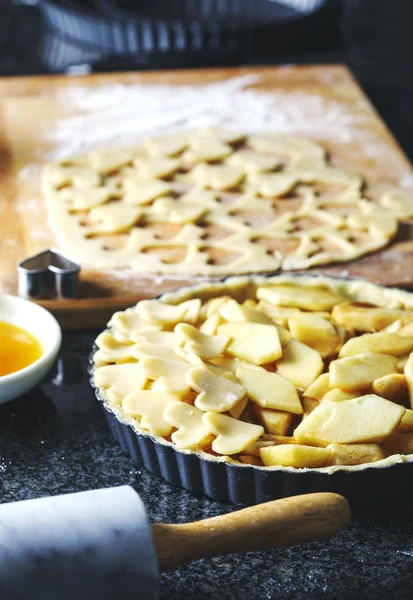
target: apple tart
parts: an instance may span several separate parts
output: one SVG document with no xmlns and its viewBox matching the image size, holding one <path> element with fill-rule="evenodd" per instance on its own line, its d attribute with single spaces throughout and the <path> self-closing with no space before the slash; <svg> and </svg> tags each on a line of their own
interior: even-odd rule
<svg viewBox="0 0 413 600">
<path fill-rule="evenodd" d="M 308 139 L 290 135 L 271 133 L 245 134 L 227 130 L 210 128 L 192 132 L 181 132 L 144 140 L 142 147 L 126 150 L 96 151 L 45 166 L 43 177 L 43 191 L 48 206 L 49 222 L 60 247 L 82 263 L 101 268 L 130 268 L 140 273 L 214 276 L 301 269 L 317 265 L 352 260 L 385 246 L 396 234 L 399 221 L 413 216 L 413 200 L 400 194 L 387 193 L 375 201 L 360 174 L 339 169 L 331 164 L 323 147 Z"/>
<path fill-rule="evenodd" d="M 122 423 L 130 425 L 137 433 L 182 452 L 210 460 L 266 469 L 315 469 L 329 472 L 344 469 L 364 469 L 372 464 L 384 466 L 409 459 L 413 452 L 413 295 L 362 281 L 303 276 L 249 277 L 232 277 L 223 282 L 202 284 L 168 293 L 158 299 L 141 301 L 135 307 L 114 314 L 107 329 L 97 337 L 92 369 L 92 381 L 107 409 Z"/>
</svg>

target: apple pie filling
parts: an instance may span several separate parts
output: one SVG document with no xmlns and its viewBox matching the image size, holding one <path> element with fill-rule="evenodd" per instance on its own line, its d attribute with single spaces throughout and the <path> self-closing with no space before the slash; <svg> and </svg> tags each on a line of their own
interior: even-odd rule
<svg viewBox="0 0 413 600">
<path fill-rule="evenodd" d="M 413 454 L 413 295 L 363 282 L 310 277 L 247 278 L 243 277 L 171 292 L 158 300 L 143 300 L 131 309 L 114 314 L 107 329 L 96 340 L 97 350 L 94 355 L 93 381 L 108 408 L 139 432 L 160 438 L 186 452 L 201 453 L 206 457 L 264 467 L 318 468 L 339 465 L 359 465 L 380 461 L 390 456 Z"/>
</svg>

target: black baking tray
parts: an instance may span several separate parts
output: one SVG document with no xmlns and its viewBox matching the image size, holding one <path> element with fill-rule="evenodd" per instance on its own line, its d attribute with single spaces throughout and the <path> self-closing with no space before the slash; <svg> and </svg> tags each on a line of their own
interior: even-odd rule
<svg viewBox="0 0 413 600">
<path fill-rule="evenodd" d="M 292 472 L 267 470 L 204 459 L 194 454 L 185 454 L 168 445 L 160 444 L 148 435 L 138 434 L 130 425 L 122 423 L 116 417 L 105 405 L 96 390 L 96 395 L 101 404 L 106 421 L 112 434 L 123 450 L 131 456 L 135 462 L 174 486 L 180 486 L 197 495 L 204 495 L 214 499 L 234 503 L 238 505 L 252 505 L 291 496 L 315 492 L 333 492 L 343 495 L 349 502 L 353 511 L 357 513 L 369 513 L 386 510 L 392 506 L 402 511 L 403 507 L 411 504 L 413 488 L 413 463 L 400 463 L 380 468 L 367 468 L 361 471 L 338 471 L 331 474 L 312 471 Z"/>
<path fill-rule="evenodd" d="M 160 477 L 172 485 L 181 487 L 196 495 L 203 495 L 218 500 L 245 506 L 253 505 L 296 495 L 319 492 L 333 492 L 343 495 L 349 502 L 353 513 L 363 515 L 412 513 L 413 499 L 413 462 L 396 463 L 389 466 L 378 467 L 370 466 L 359 471 L 351 470 L 340 470 L 330 473 L 314 470 L 271 470 L 254 466 L 222 462 L 207 459 L 193 453 L 188 454 L 169 444 L 159 442 L 149 434 L 137 433 L 132 426 L 121 422 L 105 403 L 93 381 L 93 355 L 98 349 L 95 344 L 89 357 L 89 367 L 90 381 L 111 433 L 123 451 L 130 455 L 134 461 L 155 475 Z M 261 273 L 265 277 L 272 277 L 274 273 Z M 348 277 L 341 277 L 337 279 L 353 280 Z M 287 274 L 299 278 L 301 274 Z M 223 283 L 229 278 L 225 277 L 219 281 Z"/>
<path fill-rule="evenodd" d="M 186 454 L 170 445 L 159 443 L 149 435 L 137 433 L 129 424 L 122 423 L 108 407 L 100 396 L 92 377 L 91 382 L 110 431 L 122 450 L 131 456 L 133 460 L 153 474 L 162 478 L 170 484 L 184 488 L 193 494 L 207 496 L 216 500 L 247 506 L 301 494 L 316 492 L 333 492 L 343 495 L 349 502 L 353 512 L 358 514 L 387 513 L 393 509 L 399 514 L 405 511 L 411 512 L 411 502 L 413 498 L 413 463 L 398 463 L 385 467 L 369 467 L 360 471 L 337 471 L 330 474 L 313 470 L 292 472 L 281 470 L 277 471 L 204 459 L 195 454 Z M 90 367 L 89 372 L 92 376 L 92 358 L 97 346 L 90 356 Z"/>
</svg>

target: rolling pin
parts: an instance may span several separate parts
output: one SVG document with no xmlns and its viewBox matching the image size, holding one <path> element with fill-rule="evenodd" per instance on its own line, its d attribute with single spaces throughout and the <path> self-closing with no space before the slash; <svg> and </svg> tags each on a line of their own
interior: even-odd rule
<svg viewBox="0 0 413 600">
<path fill-rule="evenodd" d="M 274 501 L 188 524 L 150 524 L 143 504 L 138 494 L 129 485 L 0 505 L 0 599 L 5 600 L 104 600 L 155 600 L 159 593 L 159 572 L 169 571 L 189 561 L 207 557 L 290 546 L 324 539 L 334 535 L 349 525 L 350 511 L 347 501 L 337 494 L 327 493 L 310 494 Z"/>
</svg>

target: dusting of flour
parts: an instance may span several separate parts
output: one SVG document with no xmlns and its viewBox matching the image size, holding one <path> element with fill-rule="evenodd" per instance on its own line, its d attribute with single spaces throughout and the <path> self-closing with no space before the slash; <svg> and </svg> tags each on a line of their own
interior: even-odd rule
<svg viewBox="0 0 413 600">
<path fill-rule="evenodd" d="M 76 115 L 59 119 L 53 129 L 44 132 L 52 147 L 47 158 L 51 160 L 58 160 L 94 148 L 121 146 L 129 146 L 146 136 L 186 129 L 194 129 L 207 126 L 221 126 L 244 131 L 273 130 L 279 132 L 297 132 L 315 136 L 322 131 L 344 143 L 350 141 L 355 131 L 364 119 L 364 115 L 349 113 L 340 102 L 302 91 L 291 91 L 287 93 L 280 91 L 264 92 L 248 87 L 259 82 L 260 78 L 254 74 L 205 85 L 194 86 L 132 85 L 115 84 L 102 86 L 94 90 L 79 87 L 64 91 L 65 103 Z"/>
<path fill-rule="evenodd" d="M 73 84 L 56 93 L 60 111 L 54 112 L 53 100 L 46 120 L 37 123 L 31 134 L 39 144 L 34 143 L 31 156 L 23 153 L 19 174 L 23 190 L 15 211 L 30 214 L 30 231 L 34 253 L 52 243 L 45 216 L 45 208 L 40 192 L 34 199 L 33 191 L 39 188 L 41 170 L 45 162 L 62 159 L 98 148 L 131 147 L 137 145 L 147 136 L 211 126 L 220 126 L 247 133 L 258 131 L 271 131 L 304 135 L 321 142 L 338 160 L 336 166 L 347 168 L 346 156 L 351 157 L 351 166 L 363 165 L 363 175 L 379 186 L 381 192 L 392 188 L 413 193 L 413 173 L 383 135 L 383 125 L 372 120 L 371 107 L 361 95 L 353 94 L 349 95 L 337 83 L 334 73 L 320 70 L 311 85 L 299 87 L 291 76 L 295 68 L 286 66 L 281 71 L 287 85 L 267 91 L 258 89 L 262 81 L 260 75 L 251 74 L 202 85 L 202 71 L 199 77 L 201 84 L 185 85 L 102 84 L 94 88 Z M 140 290 L 140 283 L 127 269 L 105 272 L 105 284 L 117 279 L 124 293 Z M 353 270 L 344 268 L 337 274 L 343 276 L 354 275 Z M 155 282 L 161 286 L 164 280 L 160 275 Z M 181 285 L 180 276 L 176 276 L 176 283 Z"/>
</svg>

